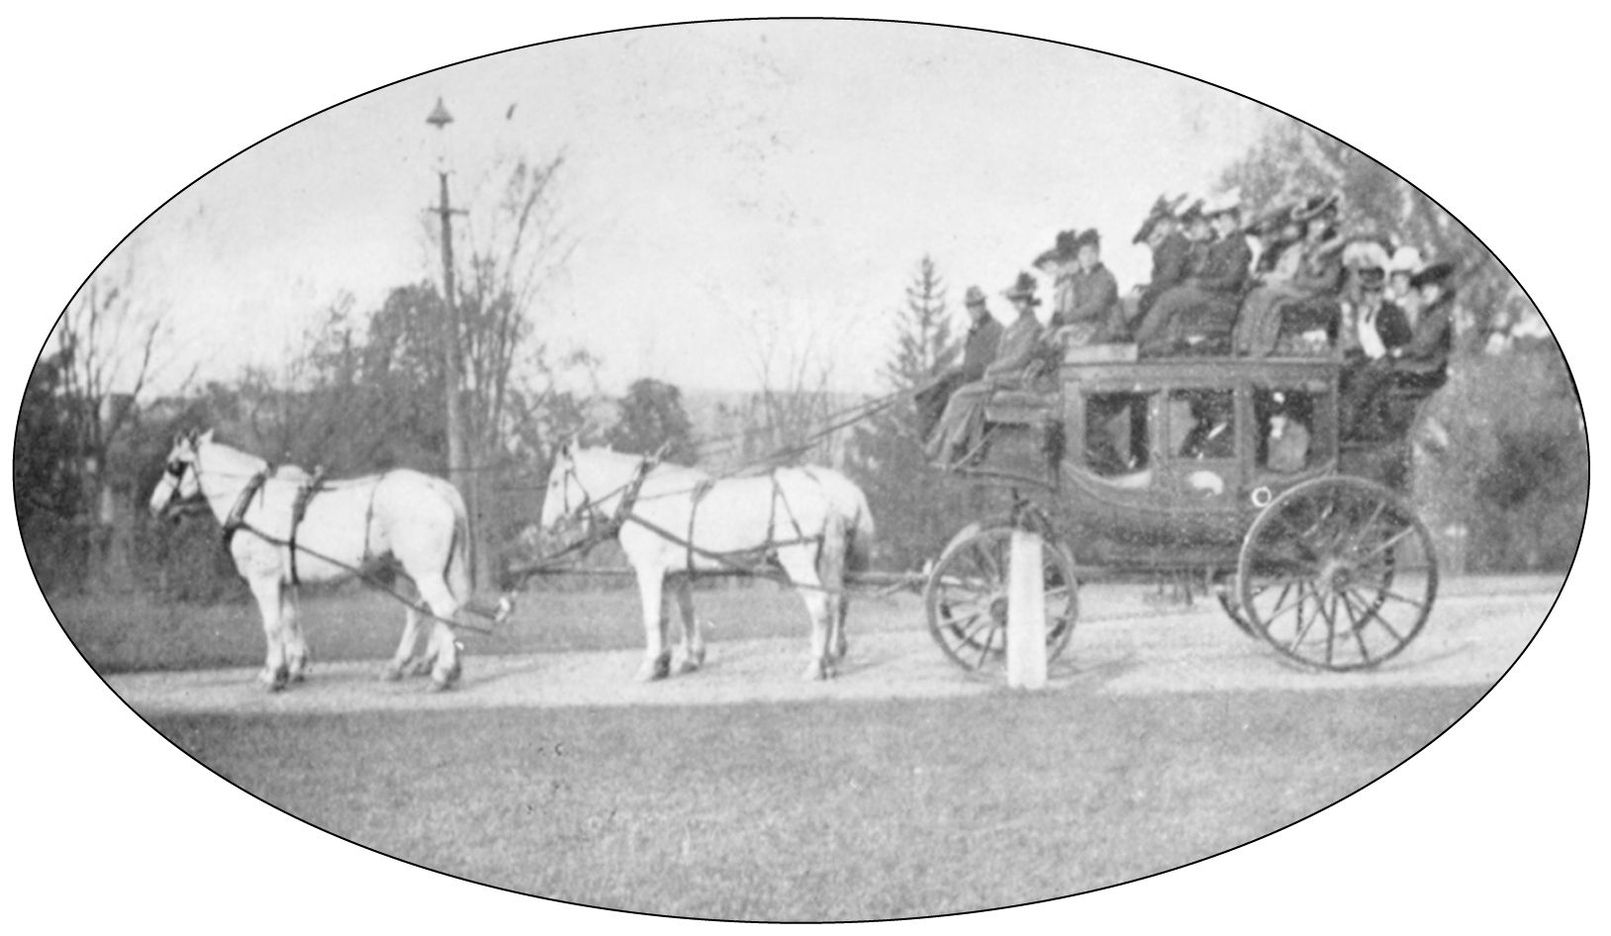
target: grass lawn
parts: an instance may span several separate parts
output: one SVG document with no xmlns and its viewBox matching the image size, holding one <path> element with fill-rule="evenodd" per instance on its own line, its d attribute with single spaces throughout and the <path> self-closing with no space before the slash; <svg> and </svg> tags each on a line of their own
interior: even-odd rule
<svg viewBox="0 0 1611 936">
<path fill-rule="evenodd" d="M 154 718 L 158 731 L 241 787 L 323 828 L 392 855 L 476 881 L 596 906 L 725 919 L 867 919 L 960 911 L 1067 895 L 1178 866 L 1274 830 L 1352 792 L 1411 754 L 1474 704 L 1483 687 L 1323 692 L 1246 691 L 1128 697 L 1062 693 L 950 699 L 665 708 L 523 709 L 266 717 L 196 716 Z"/>
</svg>

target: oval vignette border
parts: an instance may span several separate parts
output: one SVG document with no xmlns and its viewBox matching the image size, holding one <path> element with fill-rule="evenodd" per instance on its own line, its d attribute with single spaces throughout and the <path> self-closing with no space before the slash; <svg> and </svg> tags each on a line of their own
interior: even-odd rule
<svg viewBox="0 0 1611 936">
<path fill-rule="evenodd" d="M 1319 817 L 1312 816 L 1306 820 L 1302 820 L 1297 826 L 1289 830 L 1285 836 L 1269 841 L 1263 841 L 1261 844 L 1261 850 L 1275 850 L 1276 843 L 1283 838 L 1292 837 L 1298 829 L 1305 828 L 1313 824 L 1319 824 L 1317 820 L 1321 817 L 1333 816 L 1343 810 L 1327 808 L 1327 810 L 1323 810 Z M 177 153 L 182 153 L 186 154 L 196 152 L 203 153 L 203 160 L 214 158 L 213 154 L 219 152 L 230 152 L 233 150 L 220 150 L 215 147 L 208 149 L 199 149 L 183 146 L 165 141 L 162 145 L 164 152 L 170 155 Z M 1031 34 L 1021 34 L 1024 38 L 1029 40 L 1040 39 L 1066 44 L 1076 40 L 1078 37 L 1069 35 L 1054 28 L 1046 28 L 1039 35 Z M 54 294 L 56 302 L 54 306 L 47 304 L 47 308 L 57 309 L 60 305 L 64 303 L 63 290 L 59 289 L 61 285 L 68 282 L 76 282 L 78 278 L 82 276 L 83 270 L 85 265 L 80 262 L 76 264 L 67 264 L 70 266 L 75 266 L 78 272 L 72 281 L 64 280 L 59 280 L 55 285 L 57 288 Z M 1134 47 L 1137 52 L 1143 52 L 1154 57 L 1147 59 L 1136 59 L 1146 64 L 1152 64 L 1156 62 L 1169 63 L 1178 61 L 1166 53 L 1159 53 L 1155 55 L 1149 49 L 1143 48 L 1138 44 Z M 394 885 L 398 883 L 420 884 L 421 882 L 416 879 L 412 879 L 403 877 L 401 881 L 397 879 L 403 875 L 412 872 L 403 872 L 400 868 L 396 873 L 384 872 L 380 872 L 375 875 L 376 877 L 389 879 L 388 883 Z M 361 904 L 367 904 L 371 906 L 378 906 L 378 902 L 384 899 L 379 895 L 385 893 L 388 888 L 383 887 L 374 894 L 370 894 L 359 898 L 355 903 Z M 93 252 L 90 267 L 99 263 L 99 258 L 104 255 L 108 244 L 115 243 L 115 239 L 106 242 L 97 247 L 91 248 Z M 1079 912 L 1083 913 L 1087 909 L 1086 904 L 1090 902 L 1090 897 L 1081 898 L 1080 904 L 1069 905 L 1067 909 L 1071 912 Z M 1142 884 L 1138 882 L 1133 882 L 1123 887 L 1112 891 L 1113 894 L 1122 894 L 1126 891 L 1131 890 L 1144 890 Z M 299 841 L 307 838 L 307 833 L 299 830 L 289 834 L 295 837 L 288 840 L 292 843 L 306 846 L 306 841 Z M 1422 173 L 1406 176 L 1413 182 L 1422 179 L 1435 182 L 1436 178 L 1435 174 Z M 1186 872 L 1177 870 L 1173 875 L 1167 875 L 1161 878 L 1154 878 L 1148 883 L 1157 884 L 1175 877 L 1181 877 L 1185 876 Z M 1122 47 L 1115 43 L 1101 43 L 1092 41 L 1092 46 L 1099 51 L 1105 48 L 1117 49 Z M 127 224 L 127 219 L 135 217 L 143 217 L 143 215 L 138 213 L 131 213 L 121 219 L 117 219 L 110 222 L 114 227 L 120 224 Z M 18 336 L 28 338 L 30 347 L 37 348 L 38 343 L 42 338 L 42 334 L 36 334 L 27 336 Z M 229 800 L 238 800 L 240 797 L 240 792 L 231 788 L 224 791 L 227 795 L 222 799 Z M 488 892 L 488 888 L 483 885 L 468 885 L 460 884 L 456 881 L 452 883 L 459 888 L 467 886 L 476 888 L 478 892 Z M 1585 412 L 1591 412 L 1596 408 L 1594 403 L 1591 399 L 1586 399 L 1584 404 Z M 362 861 L 358 862 L 359 865 L 366 861 L 371 865 L 375 864 L 375 859 L 367 855 L 360 853 Z M 178 768 L 180 773 L 194 773 L 194 768 L 189 767 L 187 763 Z M 236 816 L 231 816 L 224 824 L 233 825 L 237 825 L 241 824 Z M 1320 110 L 1316 110 L 1313 115 L 1324 121 L 1326 113 Z M 76 652 L 73 655 L 74 659 L 70 661 L 71 665 L 82 665 L 82 660 L 77 658 Z M 530 905 L 530 898 L 521 896 L 513 898 Z M 188 797 L 177 797 L 178 802 L 173 805 L 181 805 L 188 801 Z M 47 619 L 54 623 L 54 618 L 49 616 L 48 610 L 44 615 L 38 616 L 43 620 Z M 1359 799 L 1363 799 L 1363 797 L 1357 798 L 1350 798 L 1348 802 L 1354 803 L 1357 812 Z M 91 716 L 106 722 L 107 720 L 102 712 Z M 1529 658 L 1536 652 L 1529 644 L 1529 649 L 1525 654 Z M 466 896 L 468 892 L 460 890 L 456 892 L 456 896 L 460 898 Z M 48 331 L 49 325 L 49 321 L 45 321 L 40 324 L 44 331 Z M 1503 678 L 1506 683 L 1515 678 L 1513 674 L 1508 674 Z M 165 199 L 176 190 L 171 190 L 158 197 Z M 119 237 L 124 232 L 133 228 L 131 227 L 119 228 Z M 485 44 L 490 48 L 499 46 L 497 42 L 489 42 Z M 247 893 L 243 893 L 239 896 L 244 900 L 251 900 Z M 1239 850 L 1231 854 L 1242 854 L 1248 851 L 1257 851 L 1255 850 Z M 1210 70 L 1204 69 L 1197 73 L 1200 74 L 1211 74 Z M 1417 761 L 1426 757 L 1424 753 L 1416 755 Z M 344 842 L 339 845 L 331 843 L 333 847 L 340 848 L 347 843 Z M 183 866 L 184 858 L 181 854 L 179 858 L 181 868 Z M 1229 863 L 1226 858 L 1222 857 L 1218 863 Z M 379 66 L 375 71 L 382 72 L 386 66 Z M 1496 254 L 1496 256 L 1500 256 L 1502 261 L 1509 253 L 1504 254 Z M 1293 95 L 1293 100 L 1300 100 L 1302 95 Z M 1558 615 L 1558 610 L 1552 613 L 1551 621 Z M 31 320 L 26 323 L 31 327 L 35 325 L 35 321 Z M 1587 398 L 1588 395 L 1581 386 L 1580 392 Z M 1549 322 L 1553 330 L 1556 326 L 1556 322 Z M 235 810 L 231 808 L 231 812 L 243 812 L 247 810 Z M 1478 230 L 1486 230 L 1486 228 L 1479 224 Z M 30 614 L 27 616 L 30 620 L 37 616 Z M 65 804 L 69 809 L 73 807 L 73 803 Z M 1191 74 L 1186 74 L 1186 78 L 1195 77 Z M 546 916 L 546 907 L 555 905 L 544 904 Z M 1167 64 L 1161 64 L 1158 66 L 1167 68 Z M 255 142 L 257 138 L 254 136 L 249 138 Z M 432 878 L 437 878 L 441 876 L 432 874 Z M 1545 307 L 1546 316 L 1548 315 L 1549 309 Z M 53 321 L 55 312 L 53 312 L 50 320 Z M 1571 347 L 1578 347 L 1577 343 L 1573 343 Z M 592 911 L 589 915 L 595 915 L 597 911 Z M 1590 529 L 1592 529 L 1593 525 L 1592 520 L 1590 522 Z M 43 605 L 41 600 L 40 609 L 43 610 Z M 568 36 L 564 38 L 573 38 L 576 36 Z M 193 176 L 185 181 L 190 182 Z M 1370 788 L 1376 793 L 1375 787 Z M 1584 555 L 1580 551 L 1580 558 Z M 1017 911 L 1007 911 L 1013 913 L 1017 913 Z M 150 210 L 148 207 L 141 210 Z M 59 627 L 56 629 L 59 636 Z M 115 730 L 122 731 L 121 727 Z M 32 585 L 30 576 L 29 584 Z M 347 849 L 350 851 L 357 851 L 352 849 Z M 1519 861 L 1520 857 L 1518 854 L 1517 858 Z M 1004 24 L 1003 31 L 1006 31 Z M 1255 96 L 1254 100 L 1259 100 Z M 1344 139 L 1349 139 L 1345 135 Z M 111 171 L 115 174 L 115 169 Z M 1567 590 L 1570 591 L 1570 585 Z M 1483 709 L 1486 710 L 1486 704 Z M 120 721 L 116 724 L 122 724 Z M 1248 85 L 1250 88 L 1254 86 Z M 174 164 L 170 161 L 170 165 Z"/>
</svg>

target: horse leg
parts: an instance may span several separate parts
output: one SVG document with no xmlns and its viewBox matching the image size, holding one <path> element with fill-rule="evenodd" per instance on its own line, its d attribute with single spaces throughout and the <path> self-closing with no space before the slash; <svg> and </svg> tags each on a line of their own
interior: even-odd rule
<svg viewBox="0 0 1611 936">
<path fill-rule="evenodd" d="M 300 622 L 299 611 L 299 595 L 294 587 L 286 587 L 282 590 L 281 609 L 281 627 L 287 659 L 288 677 L 290 682 L 304 682 L 309 660 L 309 652 Z"/>
<path fill-rule="evenodd" d="M 252 578 L 248 583 L 260 610 L 267 647 L 264 667 L 258 678 L 272 691 L 285 689 L 289 676 L 281 630 L 282 586 L 277 574 Z"/>
<path fill-rule="evenodd" d="M 844 586 L 844 573 L 846 568 L 849 539 L 842 519 L 834 518 L 827 526 L 818 560 L 819 575 L 824 589 L 829 632 L 827 645 L 828 661 L 835 663 L 843 660 L 849 650 L 845 631 L 845 620 L 848 609 L 848 598 Z"/>
<path fill-rule="evenodd" d="M 665 572 L 660 569 L 639 569 L 638 578 L 646 643 L 644 660 L 636 676 L 639 682 L 648 682 L 665 678 L 669 675 L 670 663 L 670 652 L 666 645 L 666 630 L 667 618 L 663 594 Z"/>
<path fill-rule="evenodd" d="M 695 671 L 703 665 L 705 658 L 705 648 L 703 636 L 694 614 L 691 591 L 692 577 L 688 575 L 677 576 L 674 583 L 675 595 L 678 604 L 682 627 L 682 634 L 680 650 L 681 659 L 678 669 L 678 673 L 687 673 Z"/>
<path fill-rule="evenodd" d="M 431 671 L 433 692 L 448 689 L 457 682 L 461 674 L 460 647 L 451 626 L 447 623 L 459 609 L 460 603 L 443 581 L 439 577 L 420 581 L 418 587 L 423 599 L 434 617 L 427 646 L 427 653 L 434 661 Z"/>
<path fill-rule="evenodd" d="M 778 560 L 801 595 L 811 622 L 811 642 L 810 657 L 802 677 L 808 681 L 829 679 L 834 675 L 833 663 L 828 654 L 828 635 L 830 611 L 828 598 L 817 571 L 814 551 L 807 546 L 801 545 L 779 549 Z"/>
<path fill-rule="evenodd" d="M 408 672 L 411 664 L 422 662 L 416 659 L 415 652 L 418 642 L 420 627 L 420 614 L 411 606 L 405 610 L 405 622 L 399 645 L 391 661 L 383 672 L 383 680 L 396 681 Z"/>
</svg>

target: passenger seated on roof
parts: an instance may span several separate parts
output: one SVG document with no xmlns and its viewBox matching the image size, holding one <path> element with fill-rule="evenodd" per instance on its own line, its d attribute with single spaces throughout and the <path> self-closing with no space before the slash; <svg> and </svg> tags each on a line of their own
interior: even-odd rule
<svg viewBox="0 0 1611 936">
<path fill-rule="evenodd" d="M 1232 192 L 1204 208 L 1216 238 L 1202 255 L 1201 265 L 1186 282 L 1162 295 L 1137 330 L 1136 339 L 1142 354 L 1154 356 L 1198 350 L 1229 351 L 1231 335 L 1247 282 L 1253 254 L 1241 232 L 1241 212 L 1239 200 Z"/>
<path fill-rule="evenodd" d="M 1337 234 L 1337 195 L 1311 197 L 1291 212 L 1291 221 L 1303 227 L 1302 241 L 1284 252 L 1279 274 L 1275 271 L 1246 298 L 1236 330 L 1235 345 L 1238 353 L 1260 357 L 1276 352 L 1287 314 L 1306 311 L 1311 320 L 1322 321 L 1337 314 L 1336 296 L 1341 286 L 1342 272 L 1340 254 L 1345 244 Z"/>
<path fill-rule="evenodd" d="M 918 415 L 919 438 L 927 439 L 940 419 L 950 398 L 958 388 L 983 378 L 986 367 L 994 361 L 1003 329 L 989 312 L 984 292 L 976 285 L 969 287 L 965 295 L 965 306 L 970 318 L 970 326 L 964 341 L 963 359 L 913 396 Z"/>
<path fill-rule="evenodd" d="M 1069 278 L 1067 298 L 1059 294 L 1059 307 L 1055 309 L 1050 321 L 1052 332 L 1050 340 L 1062 349 L 1100 343 L 1123 341 L 1128 338 L 1128 329 L 1119 300 L 1117 281 L 1100 260 L 1100 234 L 1094 229 L 1089 229 L 1077 235 L 1072 244 L 1075 251 L 1075 270 Z"/>
<path fill-rule="evenodd" d="M 961 387 L 952 395 L 926 448 L 929 459 L 953 463 L 971 453 L 982 439 L 984 409 L 991 395 L 998 389 L 1019 389 L 1023 384 L 1023 374 L 1041 347 L 1041 326 L 1034 314 L 1039 301 L 1035 295 L 1036 281 L 1029 272 L 1021 272 L 1013 287 L 1003 293 L 1018 311 L 1018 316 L 1002 334 L 994 361 L 985 368 L 982 379 Z"/>
<path fill-rule="evenodd" d="M 1341 390 L 1341 430 L 1345 437 L 1370 437 L 1389 429 L 1384 411 L 1387 394 L 1394 389 L 1410 391 L 1417 399 L 1429 395 L 1446 382 L 1448 357 L 1452 346 L 1452 308 L 1454 293 L 1448 282 L 1454 271 L 1453 263 L 1441 262 L 1433 264 L 1411 279 L 1411 284 L 1424 304 L 1417 324 L 1411 329 L 1401 311 L 1398 315 L 1403 324 L 1405 340 L 1383 349 L 1382 355 L 1365 361 L 1348 376 Z"/>
<path fill-rule="evenodd" d="M 1183 281 L 1187 277 L 1192 244 L 1181 231 L 1182 219 L 1177 212 L 1188 196 L 1182 195 L 1172 200 L 1165 196 L 1158 198 L 1133 240 L 1134 244 L 1147 243 L 1152 256 L 1152 265 L 1148 282 L 1137 297 L 1135 314 L 1137 323 L 1145 320 L 1147 314 L 1160 296 Z M 1126 322 L 1127 331 L 1131 323 Z"/>
</svg>

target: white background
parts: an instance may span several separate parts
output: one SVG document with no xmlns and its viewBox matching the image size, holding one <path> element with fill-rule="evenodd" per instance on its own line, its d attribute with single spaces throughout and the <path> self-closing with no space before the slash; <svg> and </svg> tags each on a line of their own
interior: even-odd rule
<svg viewBox="0 0 1611 936">
<path fill-rule="evenodd" d="M 1134 13 L 1069 4 L 1051 16 L 1031 4 L 880 3 L 829 3 L 777 11 L 924 19 L 1060 39 L 1161 64 L 1264 100 L 1345 139 L 1415 182 L 1479 234 L 1532 294 L 1567 351 L 1592 421 L 1604 405 L 1604 262 L 1603 27 L 1545 3 L 1495 12 L 1424 13 L 1405 4 L 1138 4 Z M 397 3 L 356 12 L 330 4 L 40 4 L 8 12 L 0 64 L 4 71 L 4 296 L 0 395 L 10 411 L 54 318 L 104 253 L 163 200 L 228 156 L 285 124 L 376 85 L 510 46 L 608 28 L 762 12 L 777 5 L 592 3 L 560 13 L 531 4 Z M 1533 647 L 1479 708 L 1408 765 L 1338 806 L 1258 844 L 1183 870 L 1093 895 L 999 914 L 883 927 L 958 932 L 984 925 L 1218 929 L 1355 932 L 1360 928 L 1573 928 L 1599 917 L 1606 827 L 1602 672 L 1611 658 L 1594 606 L 1606 566 L 1603 529 L 1594 512 L 1573 579 Z M 201 768 L 144 726 L 78 658 L 37 594 L 14 535 L 0 536 L 0 569 L 13 602 L 0 669 L 7 919 L 22 932 L 38 924 L 246 933 L 307 929 L 472 931 L 490 922 L 684 931 L 704 926 L 572 908 L 473 886 L 373 855 L 256 802 Z"/>
</svg>

